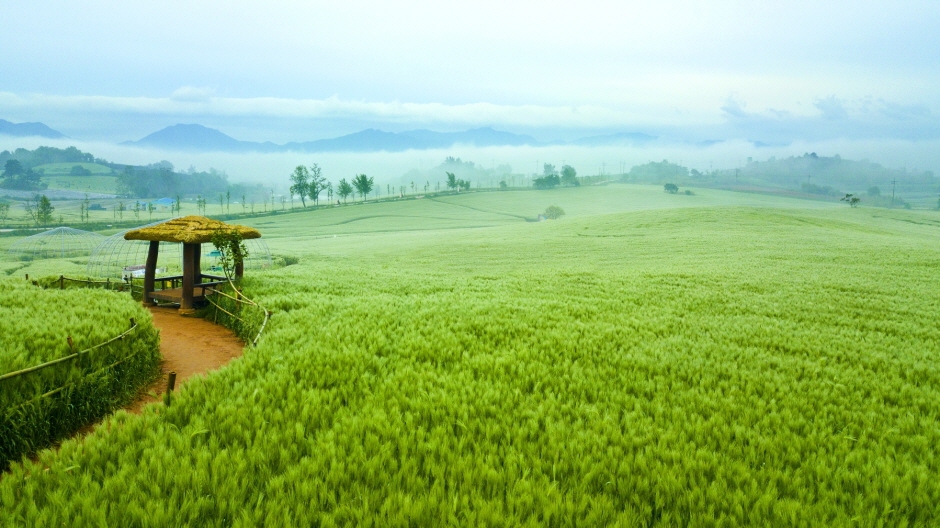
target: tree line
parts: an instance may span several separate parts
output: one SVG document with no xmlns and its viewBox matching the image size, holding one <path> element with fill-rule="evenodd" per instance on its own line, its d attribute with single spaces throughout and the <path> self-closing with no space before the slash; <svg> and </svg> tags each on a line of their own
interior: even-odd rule
<svg viewBox="0 0 940 528">
<path fill-rule="evenodd" d="M 374 178 L 363 174 L 358 174 L 353 177 L 351 182 L 342 177 L 334 190 L 332 183 L 322 176 L 322 169 L 315 163 L 309 167 L 298 165 L 290 176 L 291 185 L 289 191 L 292 196 L 299 196 L 305 208 L 308 197 L 318 206 L 321 194 L 326 194 L 331 204 L 334 194 L 346 202 L 348 196 L 358 193 L 363 200 L 367 200 L 368 195 L 374 187 Z"/>
</svg>

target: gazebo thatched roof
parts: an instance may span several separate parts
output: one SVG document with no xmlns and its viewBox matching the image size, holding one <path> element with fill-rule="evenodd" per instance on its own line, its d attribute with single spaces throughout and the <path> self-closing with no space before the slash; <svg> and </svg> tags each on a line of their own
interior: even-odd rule
<svg viewBox="0 0 940 528">
<path fill-rule="evenodd" d="M 145 227 L 129 231 L 123 236 L 127 240 L 139 240 L 198 244 L 211 242 L 213 234 L 221 229 L 230 232 L 234 230 L 238 231 L 244 239 L 260 238 L 261 234 L 256 229 L 240 225 L 230 224 L 200 216 L 187 216 L 170 220 L 150 227 Z"/>
</svg>

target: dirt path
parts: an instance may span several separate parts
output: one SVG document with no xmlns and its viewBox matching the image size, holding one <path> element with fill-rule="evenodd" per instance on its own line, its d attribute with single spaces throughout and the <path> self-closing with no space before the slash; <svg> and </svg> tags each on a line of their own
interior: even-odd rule
<svg viewBox="0 0 940 528">
<path fill-rule="evenodd" d="M 180 316 L 175 308 L 153 307 L 149 309 L 152 315 L 154 326 L 160 330 L 160 350 L 164 359 L 161 377 L 146 390 L 144 395 L 125 409 L 133 413 L 140 413 L 144 405 L 161 399 L 166 388 L 168 372 L 176 371 L 176 391 L 192 376 L 220 368 L 233 359 L 241 356 L 244 345 L 229 329 L 201 318 Z"/>
</svg>

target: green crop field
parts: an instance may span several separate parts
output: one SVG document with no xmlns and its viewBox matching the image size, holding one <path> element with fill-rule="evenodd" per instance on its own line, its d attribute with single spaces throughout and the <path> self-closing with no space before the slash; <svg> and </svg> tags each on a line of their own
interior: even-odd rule
<svg viewBox="0 0 940 528">
<path fill-rule="evenodd" d="M 189 382 L 169 409 L 156 404 L 137 417 L 120 411 L 89 435 L 13 467 L 0 481 L 0 525 L 380 526 L 934 526 L 940 523 L 940 327 L 940 217 L 934 212 L 856 208 L 839 204 L 697 189 L 694 196 L 668 195 L 653 186 L 614 185 L 592 188 L 478 193 L 325 209 L 246 220 L 261 230 L 274 253 L 299 258 L 296 265 L 251 273 L 244 280 L 247 294 L 275 312 L 257 347 L 218 371 Z M 554 203 L 569 213 L 558 221 L 527 222 Z"/>
<path fill-rule="evenodd" d="M 115 172 L 109 167 L 95 163 L 85 162 L 64 162 L 60 163 L 50 163 L 37 166 L 32 169 L 40 171 L 47 176 L 67 176 L 74 166 L 80 166 L 89 171 L 93 175 L 111 175 Z"/>
<path fill-rule="evenodd" d="M 71 176 L 66 171 L 64 175 L 47 174 L 41 178 L 42 182 L 47 184 L 49 189 L 55 189 L 94 193 L 115 194 L 117 187 L 117 181 L 116 177 L 108 175 Z"/>
</svg>

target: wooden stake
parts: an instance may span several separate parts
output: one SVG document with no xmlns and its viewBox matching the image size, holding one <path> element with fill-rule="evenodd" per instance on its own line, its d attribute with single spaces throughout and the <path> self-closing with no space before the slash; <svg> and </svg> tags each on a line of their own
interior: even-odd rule
<svg viewBox="0 0 940 528">
<path fill-rule="evenodd" d="M 165 406 L 170 406 L 171 402 L 171 394 L 175 387 L 176 376 L 176 372 L 173 371 L 168 374 L 168 379 L 167 388 L 164 399 Z"/>
<path fill-rule="evenodd" d="M 60 290 L 64 290 L 64 275 L 60 275 L 59 283 L 60 287 Z"/>
</svg>

